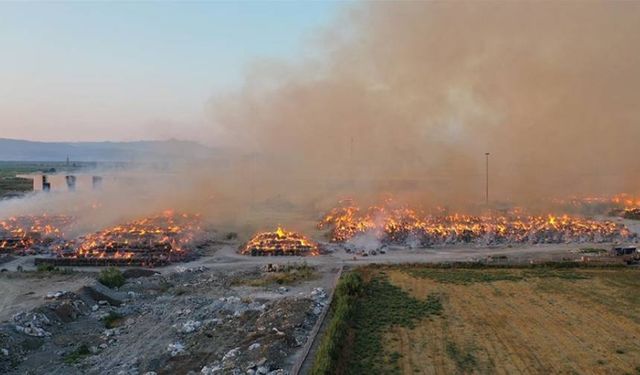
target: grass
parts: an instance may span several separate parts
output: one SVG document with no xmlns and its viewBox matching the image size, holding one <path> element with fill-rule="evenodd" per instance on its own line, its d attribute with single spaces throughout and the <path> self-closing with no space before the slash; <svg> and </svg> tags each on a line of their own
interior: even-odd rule
<svg viewBox="0 0 640 375">
<path fill-rule="evenodd" d="M 310 266 L 304 262 L 302 263 L 297 263 L 286 265 L 283 271 L 279 272 L 269 272 L 259 278 L 253 279 L 239 279 L 235 281 L 235 284 L 247 285 L 257 287 L 273 285 L 275 284 L 280 285 L 291 285 L 316 278 L 317 274 L 315 267 Z"/>
<path fill-rule="evenodd" d="M 582 248 L 578 250 L 580 254 L 605 254 L 609 252 L 605 249 L 599 248 Z"/>
<path fill-rule="evenodd" d="M 463 350 L 458 347 L 454 342 L 447 342 L 445 348 L 447 354 L 454 362 L 459 372 L 464 373 L 470 373 L 477 365 L 477 360 L 474 355 L 472 349 Z"/>
<path fill-rule="evenodd" d="M 336 373 L 339 360 L 347 341 L 349 332 L 348 326 L 354 314 L 356 300 L 363 291 L 363 281 L 361 275 L 356 272 L 351 272 L 342 276 L 336 287 L 333 301 L 331 307 L 331 319 L 318 349 L 314 362 L 311 374 L 316 375 L 326 375 Z"/>
<path fill-rule="evenodd" d="M 427 267 L 422 268 L 418 267 L 413 267 L 405 271 L 412 276 L 430 279 L 440 283 L 465 284 L 469 284 L 483 282 L 487 283 L 501 281 L 521 281 L 532 278 L 558 278 L 568 280 L 575 280 L 588 279 L 589 275 L 577 272 L 571 269 L 532 267 L 521 269 L 510 269 L 490 268 L 482 270 L 473 268 L 464 268 L 442 269 Z"/>
<path fill-rule="evenodd" d="M 111 329 L 116 327 L 122 321 L 124 317 L 120 314 L 112 311 L 106 316 L 101 320 L 104 322 L 106 328 Z"/>
<path fill-rule="evenodd" d="M 26 174 L 40 172 L 49 172 L 72 171 L 82 167 L 95 165 L 95 163 L 78 163 L 76 162 L 72 165 L 67 166 L 65 162 L 18 162 L 0 161 L 0 198 L 14 194 L 20 194 L 32 191 L 33 187 L 32 180 L 15 177 L 18 174 Z"/>
<path fill-rule="evenodd" d="M 413 298 L 405 291 L 389 282 L 384 274 L 378 273 L 365 282 L 359 269 L 343 276 L 336 289 L 334 301 L 332 305 L 332 317 L 315 359 L 312 374 L 395 374 L 400 372 L 399 361 L 402 355 L 398 352 L 386 353 L 383 343 L 383 336 L 391 327 L 398 326 L 411 328 L 420 320 L 433 315 L 441 314 L 442 306 L 439 295 L 430 295 L 424 300 Z"/>
<path fill-rule="evenodd" d="M 126 280 L 124 276 L 120 270 L 114 267 L 110 267 L 101 271 L 97 280 L 102 284 L 110 288 L 114 288 L 123 286 L 125 284 Z"/>
<path fill-rule="evenodd" d="M 74 364 L 78 362 L 85 357 L 91 354 L 90 350 L 86 344 L 81 344 L 78 348 L 64 357 L 63 362 L 69 364 Z"/>
<path fill-rule="evenodd" d="M 69 268 L 60 268 L 56 266 L 49 264 L 44 263 L 46 264 L 39 264 L 36 269 L 37 273 L 44 274 L 50 273 L 51 274 L 64 274 L 62 275 L 70 274 L 74 273 L 73 269 Z"/>
</svg>

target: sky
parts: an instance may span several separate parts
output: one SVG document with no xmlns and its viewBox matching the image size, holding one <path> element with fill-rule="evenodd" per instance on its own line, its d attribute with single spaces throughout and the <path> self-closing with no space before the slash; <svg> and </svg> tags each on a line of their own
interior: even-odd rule
<svg viewBox="0 0 640 375">
<path fill-rule="evenodd" d="M 15 138 L 45 141 L 81 141 L 159 139 L 175 138 L 200 140 L 209 144 L 213 139 L 202 135 L 211 125 L 207 104 L 213 96 L 241 87 L 247 70 L 253 65 L 270 59 L 295 62 L 311 52 L 306 43 L 316 30 L 330 22 L 344 3 L 332 2 L 170 2 L 102 3 L 94 2 L 0 3 L 0 138 Z"/>
</svg>

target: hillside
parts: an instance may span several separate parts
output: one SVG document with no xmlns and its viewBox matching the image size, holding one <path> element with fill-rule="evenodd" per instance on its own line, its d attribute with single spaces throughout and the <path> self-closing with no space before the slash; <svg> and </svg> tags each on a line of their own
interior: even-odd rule
<svg viewBox="0 0 640 375">
<path fill-rule="evenodd" d="M 134 161 L 188 159 L 200 159 L 213 155 L 213 150 L 196 142 L 175 140 L 159 141 L 111 142 L 40 142 L 0 138 L 0 160 L 5 161 L 63 161 L 68 157 L 73 161 Z"/>
</svg>

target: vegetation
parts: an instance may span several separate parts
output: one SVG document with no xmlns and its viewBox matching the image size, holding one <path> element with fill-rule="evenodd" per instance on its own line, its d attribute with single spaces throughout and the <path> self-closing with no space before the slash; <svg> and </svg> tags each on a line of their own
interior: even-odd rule
<svg viewBox="0 0 640 375">
<path fill-rule="evenodd" d="M 606 249 L 598 248 L 581 248 L 579 251 L 580 254 L 606 254 L 608 251 Z"/>
<path fill-rule="evenodd" d="M 462 350 L 453 342 L 446 342 L 446 352 L 449 357 L 454 361 L 459 372 L 464 373 L 470 373 L 477 365 L 477 361 L 474 355 L 472 350 Z"/>
<path fill-rule="evenodd" d="M 327 330 L 323 337 L 317 352 L 311 374 L 317 375 L 332 374 L 336 373 L 338 361 L 346 343 L 349 330 L 348 327 L 354 314 L 356 300 L 363 291 L 363 282 L 362 278 L 358 272 L 351 272 L 342 276 L 336 287 L 333 301 L 331 307 L 331 319 L 328 324 Z"/>
<path fill-rule="evenodd" d="M 318 276 L 314 267 L 309 265 L 305 262 L 302 263 L 287 264 L 281 271 L 275 272 L 269 272 L 260 278 L 252 279 L 237 279 L 234 283 L 252 286 L 266 286 L 275 284 L 282 285 L 292 285 L 304 281 L 313 279 Z"/>
<path fill-rule="evenodd" d="M 33 182 L 29 179 L 17 178 L 16 174 L 25 174 L 41 172 L 47 172 L 51 173 L 63 170 L 74 170 L 87 164 L 83 163 L 69 166 L 64 162 L 20 162 L 0 161 L 0 199 L 18 194 L 19 195 L 33 190 Z"/>
<path fill-rule="evenodd" d="M 44 264 L 39 264 L 37 267 L 37 273 L 46 274 L 46 273 L 57 274 L 70 274 L 74 272 L 71 268 L 60 268 L 56 266 L 50 264 L 42 263 Z"/>
<path fill-rule="evenodd" d="M 534 268 L 526 269 L 513 269 L 509 270 L 503 269 L 488 269 L 484 270 L 474 269 L 466 269 L 462 268 L 456 269 L 412 268 L 406 272 L 415 277 L 428 278 L 441 283 L 464 284 L 483 282 L 510 281 L 520 281 L 532 278 L 558 278 L 570 280 L 578 280 L 587 278 L 590 276 L 567 269 Z"/>
<path fill-rule="evenodd" d="M 91 354 L 90 350 L 86 344 L 82 344 L 75 350 L 64 357 L 64 362 L 68 364 L 73 364 L 78 362 L 83 358 Z"/>
<path fill-rule="evenodd" d="M 100 283 L 110 288 L 114 288 L 123 286 L 126 280 L 124 276 L 120 270 L 114 267 L 110 267 L 101 271 L 98 280 Z"/>
<path fill-rule="evenodd" d="M 441 314 L 442 306 L 438 295 L 429 295 L 426 300 L 416 299 L 400 288 L 390 283 L 383 274 L 376 274 L 367 282 L 363 282 L 363 278 L 357 270 L 344 276 L 336 289 L 331 320 L 316 357 L 312 373 L 317 374 L 354 373 L 385 374 L 400 373 L 398 362 L 401 357 L 400 353 L 385 353 L 383 342 L 383 334 L 392 327 L 413 327 L 416 322 L 426 317 Z"/>
<path fill-rule="evenodd" d="M 116 312 L 113 311 L 103 318 L 103 322 L 104 322 L 106 328 L 110 329 L 115 327 L 122 321 L 123 317 L 122 315 Z"/>
</svg>

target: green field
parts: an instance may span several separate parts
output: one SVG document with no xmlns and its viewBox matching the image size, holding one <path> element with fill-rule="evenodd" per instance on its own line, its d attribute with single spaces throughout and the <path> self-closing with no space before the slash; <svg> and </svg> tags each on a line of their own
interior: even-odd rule
<svg viewBox="0 0 640 375">
<path fill-rule="evenodd" d="M 94 164 L 75 162 L 69 165 L 65 162 L 28 162 L 0 161 L 0 199 L 16 196 L 32 191 L 33 185 L 32 181 L 28 179 L 17 178 L 16 175 L 40 172 L 55 173 L 65 171 L 74 171 Z"/>
<path fill-rule="evenodd" d="M 358 268 L 345 275 L 352 287 L 338 287 L 332 306 L 333 313 L 315 360 L 314 374 L 441 374 L 584 373 L 640 374 L 640 270 L 627 267 L 572 267 L 550 264 L 545 266 L 488 268 L 441 267 L 434 265 L 367 267 Z"/>
</svg>

